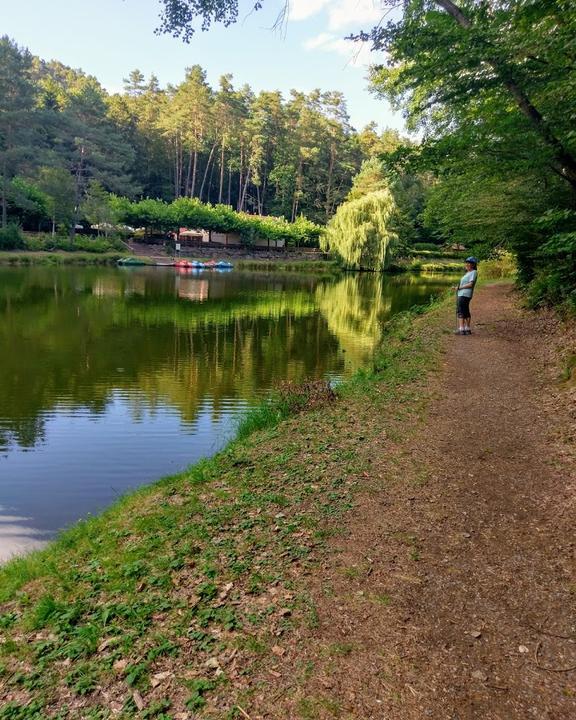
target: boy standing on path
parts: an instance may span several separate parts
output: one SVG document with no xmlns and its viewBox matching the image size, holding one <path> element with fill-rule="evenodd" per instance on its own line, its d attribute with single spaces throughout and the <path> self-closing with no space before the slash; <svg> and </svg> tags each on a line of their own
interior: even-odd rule
<svg viewBox="0 0 576 720">
<path fill-rule="evenodd" d="M 462 335 L 471 335 L 470 323 L 471 319 L 469 306 L 473 295 L 474 287 L 476 283 L 478 275 L 477 270 L 477 259 L 472 256 L 465 259 L 466 272 L 461 279 L 458 285 L 451 288 L 457 291 L 457 307 L 458 329 L 455 334 Z"/>
</svg>

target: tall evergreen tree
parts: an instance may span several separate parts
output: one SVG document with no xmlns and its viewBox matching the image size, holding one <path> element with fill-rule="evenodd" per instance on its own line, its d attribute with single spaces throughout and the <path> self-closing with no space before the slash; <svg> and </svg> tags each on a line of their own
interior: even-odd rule
<svg viewBox="0 0 576 720">
<path fill-rule="evenodd" d="M 28 51 L 20 48 L 5 35 L 0 40 L 0 197 L 2 224 L 3 229 L 7 224 L 7 208 L 11 182 L 16 175 L 21 172 L 24 165 L 34 154 L 34 146 L 39 142 L 38 134 L 37 113 L 35 112 L 36 88 L 32 80 L 32 56 Z"/>
</svg>

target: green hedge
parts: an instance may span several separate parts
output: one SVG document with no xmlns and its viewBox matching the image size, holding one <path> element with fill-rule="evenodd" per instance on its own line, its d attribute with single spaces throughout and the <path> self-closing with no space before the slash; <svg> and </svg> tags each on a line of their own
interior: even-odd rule
<svg viewBox="0 0 576 720">
<path fill-rule="evenodd" d="M 122 251 L 126 251 L 126 246 L 117 240 L 76 235 L 73 241 L 66 237 L 46 235 L 25 236 L 23 248 L 32 251 L 57 251 L 76 252 L 80 251 L 84 252 L 101 254 L 117 250 Z"/>
<path fill-rule="evenodd" d="M 302 217 L 298 218 L 293 224 L 282 218 L 249 215 L 232 210 L 229 206 L 205 204 L 196 199 L 181 198 L 169 204 L 160 200 L 148 199 L 132 202 L 125 198 L 115 197 L 112 200 L 114 211 L 118 221 L 134 227 L 144 227 L 163 232 L 173 231 L 181 227 L 196 228 L 225 233 L 237 233 L 247 245 L 257 239 L 275 241 L 285 241 L 287 245 L 310 246 L 317 246 L 323 228 Z"/>
<path fill-rule="evenodd" d="M 438 253 L 442 252 L 443 246 L 432 243 L 421 242 L 423 243 L 414 243 L 411 248 L 416 251 L 430 251 Z"/>
</svg>

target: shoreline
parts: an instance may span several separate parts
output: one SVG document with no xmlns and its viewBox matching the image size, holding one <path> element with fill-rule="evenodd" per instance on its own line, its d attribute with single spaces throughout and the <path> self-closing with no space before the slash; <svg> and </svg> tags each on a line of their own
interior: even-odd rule
<svg viewBox="0 0 576 720">
<path fill-rule="evenodd" d="M 79 662 L 73 659 L 62 676 L 57 662 L 48 664 L 58 677 L 51 693 L 39 680 L 45 699 L 42 711 L 51 712 L 64 703 L 84 702 L 84 695 L 94 696 L 96 685 L 115 687 L 119 681 L 117 667 L 123 657 L 127 668 L 144 649 L 149 628 L 160 624 L 178 656 L 207 676 L 206 684 L 191 691 L 189 683 L 176 672 L 170 703 L 184 709 L 195 699 L 200 704 L 221 704 L 220 681 L 202 668 L 208 659 L 213 636 L 250 666 L 269 648 L 278 629 L 309 622 L 311 611 L 297 577 L 319 562 L 336 527 L 351 509 L 366 466 L 359 458 L 348 429 L 353 407 L 364 413 L 375 403 L 383 410 L 400 401 L 419 404 L 409 383 L 422 383 L 423 369 L 430 370 L 440 361 L 444 332 L 442 316 L 451 305 L 450 299 L 433 304 L 420 319 L 421 309 L 397 316 L 389 325 L 380 359 L 340 388 L 334 401 L 320 390 L 260 408 L 245 419 L 245 434 L 212 458 L 125 497 L 102 514 L 71 527 L 44 550 L 12 561 L 0 568 L 0 618 L 6 618 L 5 639 L 33 624 L 35 637 L 58 637 L 49 641 L 54 658 L 68 657 L 75 630 L 64 621 L 65 608 L 78 607 L 80 626 L 92 626 L 97 637 L 81 654 L 94 677 L 94 685 L 82 690 L 65 679 Z M 142 621 L 112 611 L 116 621 L 100 624 L 97 607 L 114 605 L 118 593 L 143 609 Z M 122 670 L 121 693 L 130 698 L 132 687 L 149 688 L 150 678 L 162 663 L 149 662 L 138 680 L 130 683 Z M 39 693 L 12 688 L 6 698 L 13 703 L 18 697 L 31 703 Z M 261 616 L 260 598 L 272 593 L 274 611 Z M 121 649 L 111 642 L 118 632 L 134 638 L 130 645 Z M 25 653 L 28 664 L 36 665 L 33 642 Z M 17 655 L 6 659 L 13 672 L 21 663 Z M 183 634 L 180 614 L 183 610 L 188 624 Z M 306 410 L 292 414 L 288 410 L 303 406 Z M 25 589 L 26 605 L 20 603 Z M 313 465 L 309 452 L 314 445 Z M 170 652 L 164 660 L 172 663 Z M 105 643 L 108 650 L 97 651 Z"/>
<path fill-rule="evenodd" d="M 241 252 L 236 254 L 224 251 L 220 252 L 207 249 L 207 251 L 182 255 L 185 259 L 196 260 L 216 257 L 233 261 L 234 268 L 238 270 L 251 271 L 309 272 L 316 274 L 327 274 L 332 275 L 349 272 L 338 264 L 335 260 L 310 256 L 297 252 L 280 254 Z M 0 251 L 0 267 L 71 266 L 116 266 L 119 259 L 128 255 L 119 252 L 99 253 L 56 251 Z M 409 273 L 420 274 L 455 273 L 461 269 L 461 262 L 424 259 L 400 260 L 379 274 L 386 275 L 393 275 Z M 152 268 L 155 263 L 172 259 L 166 255 L 144 254 L 140 252 L 132 255 L 148 262 Z M 135 267 L 147 267 L 146 263 Z"/>
</svg>

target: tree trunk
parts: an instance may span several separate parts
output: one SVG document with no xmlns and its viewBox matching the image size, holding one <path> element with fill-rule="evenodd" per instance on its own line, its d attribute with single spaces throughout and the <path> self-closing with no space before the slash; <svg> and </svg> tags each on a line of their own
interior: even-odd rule
<svg viewBox="0 0 576 720">
<path fill-rule="evenodd" d="M 231 207 L 231 187 L 232 171 L 229 167 L 228 174 L 228 182 L 227 201 L 227 205 Z"/>
<path fill-rule="evenodd" d="M 243 149 L 241 146 L 240 159 L 239 182 L 238 192 L 237 207 L 237 211 L 240 211 L 241 207 L 241 201 L 243 186 Z"/>
<path fill-rule="evenodd" d="M 2 179 L 2 197 L 1 201 L 2 205 L 2 229 L 5 229 L 7 226 L 7 191 L 6 168 L 4 164 Z"/>
<path fill-rule="evenodd" d="M 198 155 L 198 151 L 194 149 L 193 162 L 193 167 L 192 180 L 190 192 L 190 198 L 194 197 L 196 183 L 197 167 Z"/>
<path fill-rule="evenodd" d="M 77 166 L 75 176 L 75 197 L 73 218 L 69 234 L 70 241 L 73 242 L 76 234 L 76 228 L 79 218 L 81 193 L 81 189 L 83 168 L 85 149 L 83 145 L 80 149 L 80 157 Z"/>
<path fill-rule="evenodd" d="M 188 159 L 187 173 L 186 182 L 184 190 L 184 195 L 189 197 L 190 193 L 190 186 L 192 166 L 192 153 L 190 150 L 189 154 Z"/>
<path fill-rule="evenodd" d="M 223 142 L 221 149 L 220 168 L 220 175 L 219 190 L 218 203 L 221 204 L 222 202 L 223 189 L 224 179 L 224 169 L 225 147 Z"/>
<path fill-rule="evenodd" d="M 211 165 L 213 157 L 216 147 L 216 143 L 214 143 L 211 149 L 206 166 L 204 173 L 200 190 L 199 198 L 202 201 L 203 194 L 206 180 L 207 179 L 208 171 Z"/>
<path fill-rule="evenodd" d="M 335 147 L 333 142 L 330 149 L 330 160 L 329 167 L 327 188 L 326 193 L 325 211 L 326 217 L 326 221 L 328 221 L 330 217 L 331 203 L 332 186 L 334 166 L 335 162 Z"/>
<path fill-rule="evenodd" d="M 179 198 L 181 193 L 182 177 L 182 149 L 177 136 L 174 140 L 174 193 L 175 199 Z"/>
<path fill-rule="evenodd" d="M 514 78 L 511 68 L 498 59 L 487 57 L 486 61 L 496 72 L 504 86 L 512 96 L 520 110 L 529 120 L 536 131 L 546 144 L 553 149 L 554 156 L 551 163 L 552 168 L 576 189 L 576 159 L 566 149 L 561 142 L 554 134 L 552 130 L 541 114 L 533 104 Z M 434 0 L 463 28 L 469 31 L 472 27 L 472 23 L 466 15 L 450 0 Z"/>
<path fill-rule="evenodd" d="M 261 210 L 260 214 L 263 215 L 265 214 L 268 183 L 268 177 L 266 177 L 264 181 L 263 181 L 261 193 Z"/>
<path fill-rule="evenodd" d="M 2 166 L 2 185 L 1 189 L 2 195 L 1 199 L 2 211 L 2 229 L 6 229 L 7 225 L 7 196 L 8 192 L 7 169 L 7 164 L 6 155 L 4 155 Z M 4 137 L 6 150 L 9 150 L 10 146 L 10 138 L 12 129 L 11 125 L 8 125 L 5 138 Z"/>
<path fill-rule="evenodd" d="M 299 203 L 299 196 L 301 191 L 302 183 L 302 179 L 303 163 L 301 155 L 299 161 L 296 180 L 296 184 L 295 191 L 293 197 L 292 209 L 291 220 L 293 222 L 295 221 Z"/>
<path fill-rule="evenodd" d="M 244 209 L 246 198 L 247 190 L 249 185 L 251 173 L 251 168 L 248 168 L 248 171 L 244 183 L 240 205 L 239 211 L 243 211 Z"/>
<path fill-rule="evenodd" d="M 178 168 L 177 155 L 176 146 L 174 143 L 173 173 L 174 193 L 174 199 L 178 199 Z"/>
<path fill-rule="evenodd" d="M 206 198 L 206 202 L 210 202 L 211 200 L 211 193 L 213 185 L 213 181 L 214 171 L 216 166 L 216 162 L 214 162 L 213 161 L 208 180 L 207 193 Z"/>
</svg>

